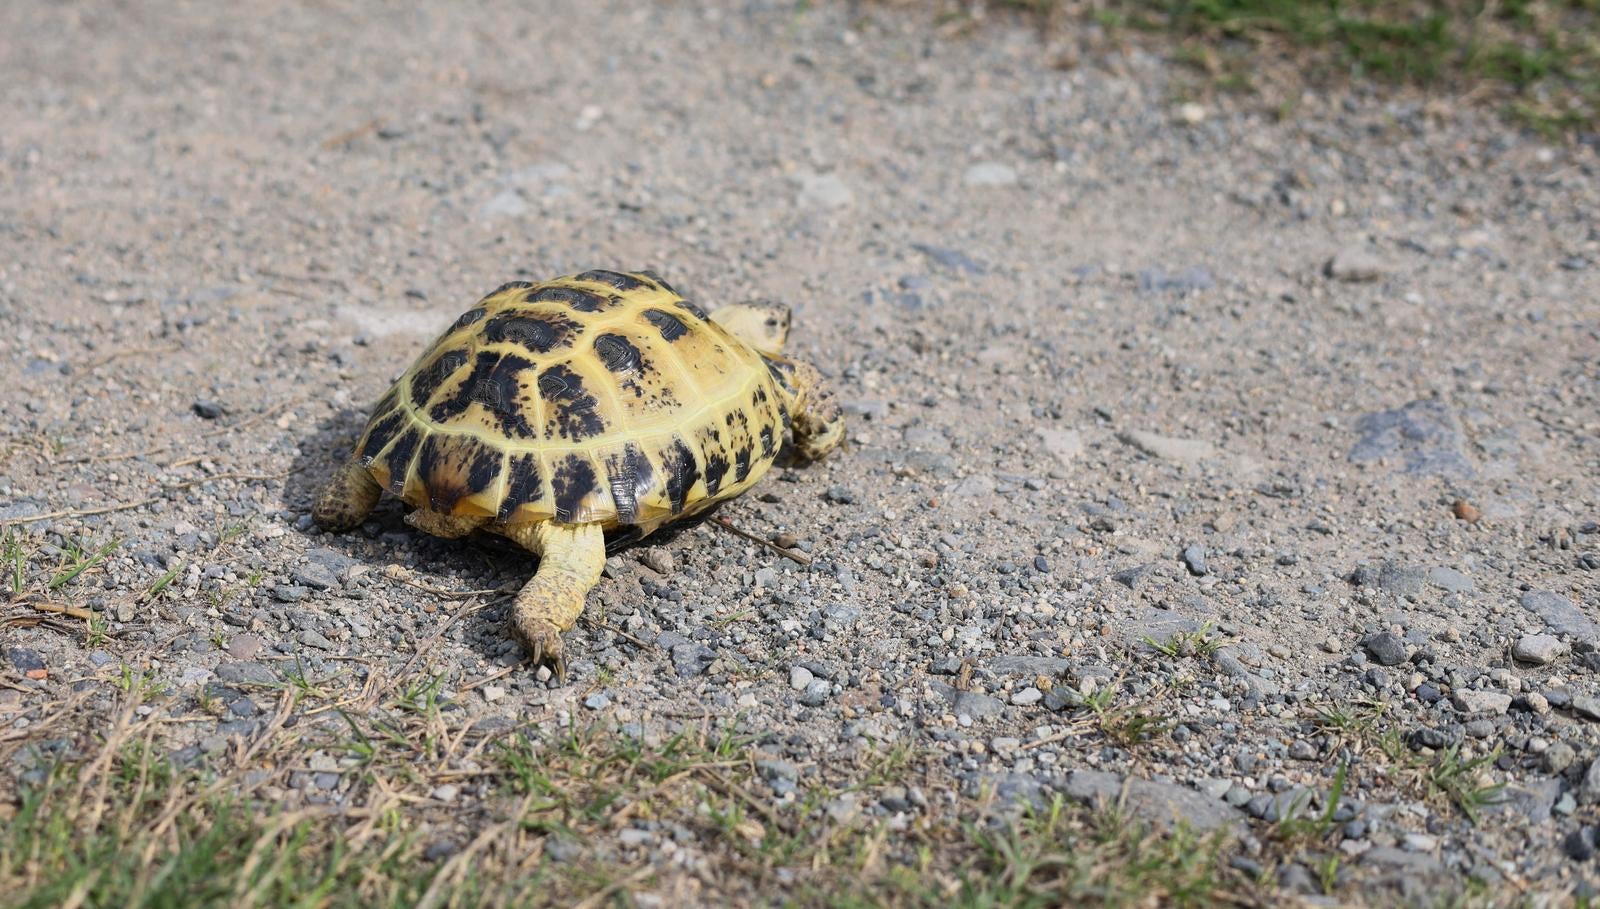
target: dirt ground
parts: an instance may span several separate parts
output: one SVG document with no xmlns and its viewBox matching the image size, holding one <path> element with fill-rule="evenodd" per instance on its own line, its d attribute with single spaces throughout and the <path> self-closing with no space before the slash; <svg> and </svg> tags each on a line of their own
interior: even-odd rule
<svg viewBox="0 0 1600 909">
<path fill-rule="evenodd" d="M 457 718 L 484 729 L 602 727 L 658 741 L 696 723 L 752 736 L 766 757 L 752 799 L 777 807 L 830 766 L 868 793 L 817 807 L 833 823 L 914 819 L 982 791 L 1011 806 L 1121 794 L 1137 813 L 1233 832 L 1226 867 L 1309 901 L 1564 900 L 1592 886 L 1600 778 L 1600 180 L 1593 146 L 1549 143 L 1448 98 L 1310 94 L 1282 121 L 1243 102 L 1181 99 L 1168 65 L 1138 49 L 1055 68 L 1026 23 L 1004 21 L 952 38 L 912 11 L 755 1 L 740 3 L 314 3 L 3 3 L 0 17 L 0 523 L 6 523 L 0 794 L 28 784 L 43 742 L 94 737 L 108 714 L 46 723 L 70 699 L 134 665 L 169 693 L 158 747 L 192 764 L 263 735 L 269 716 L 240 691 L 293 679 L 432 679 Z M 496 589 L 526 580 L 532 562 L 503 543 L 422 538 L 390 502 L 360 532 L 325 536 L 309 524 L 310 499 L 359 432 L 366 409 L 442 327 L 491 288 L 593 268 L 654 269 L 702 305 L 769 296 L 794 305 L 793 350 L 833 377 L 848 405 L 850 445 L 816 466 L 782 468 L 717 516 L 760 538 L 793 535 L 806 565 L 705 522 L 613 554 L 586 621 L 566 637 L 572 677 L 561 687 L 519 661 Z M 782 877 L 747 892 L 690 861 L 634 894 L 713 893 L 755 902 L 786 898 Z M 303 774 L 255 779 L 268 802 L 347 806 L 349 788 Z M 628 863 L 695 845 L 625 825 L 584 846 Z M 862 755 L 896 749 L 920 768 L 922 783 L 890 792 L 848 769 Z M 1312 847 L 1285 848 L 1285 823 L 1327 810 Z M 459 807 L 493 794 L 470 786 L 431 796 Z"/>
</svg>

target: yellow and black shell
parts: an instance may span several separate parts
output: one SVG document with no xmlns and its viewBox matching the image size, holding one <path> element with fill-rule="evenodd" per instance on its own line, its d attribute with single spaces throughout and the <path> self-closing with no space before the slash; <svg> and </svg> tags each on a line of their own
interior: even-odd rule
<svg viewBox="0 0 1600 909">
<path fill-rule="evenodd" d="M 411 505 L 449 515 L 482 517 L 502 525 L 541 521 L 637 526 L 645 530 L 744 491 L 764 474 L 778 453 L 789 420 L 782 367 L 740 341 L 652 273 L 587 272 L 538 284 L 520 281 L 504 284 L 467 311 L 423 354 L 376 406 L 356 451 L 379 484 Z"/>
</svg>

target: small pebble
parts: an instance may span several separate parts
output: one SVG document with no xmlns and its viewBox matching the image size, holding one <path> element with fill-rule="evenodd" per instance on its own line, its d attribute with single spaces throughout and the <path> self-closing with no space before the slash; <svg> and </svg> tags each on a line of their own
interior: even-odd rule
<svg viewBox="0 0 1600 909">
<path fill-rule="evenodd" d="M 1363 640 L 1363 646 L 1373 660 L 1383 666 L 1395 666 L 1404 662 L 1407 656 L 1405 642 L 1395 634 L 1388 632 L 1383 632 L 1369 636 Z"/>
<path fill-rule="evenodd" d="M 675 568 L 675 561 L 670 551 L 661 547 L 653 547 L 646 550 L 642 556 L 642 560 L 646 566 L 662 576 L 673 574 Z"/>
<path fill-rule="evenodd" d="M 1043 692 L 1036 687 L 1030 686 L 1017 691 L 1010 697 L 1010 703 L 1017 706 L 1030 706 L 1038 702 L 1043 699 Z"/>
<path fill-rule="evenodd" d="M 1519 661 L 1536 665 L 1548 665 L 1569 651 L 1567 645 L 1557 637 L 1547 634 L 1528 634 L 1519 638 L 1512 648 L 1512 656 Z"/>
<path fill-rule="evenodd" d="M 798 691 L 804 691 L 814 680 L 814 675 L 810 670 L 802 666 L 796 666 L 790 669 L 789 678 L 789 684 L 792 689 Z"/>
</svg>

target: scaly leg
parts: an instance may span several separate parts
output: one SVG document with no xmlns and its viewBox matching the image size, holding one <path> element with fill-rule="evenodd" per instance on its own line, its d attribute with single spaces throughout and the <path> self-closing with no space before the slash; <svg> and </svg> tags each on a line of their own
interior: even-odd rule
<svg viewBox="0 0 1600 909">
<path fill-rule="evenodd" d="M 836 394 L 817 369 L 803 362 L 791 361 L 794 365 L 790 378 L 795 390 L 795 405 L 791 410 L 791 431 L 798 452 L 804 460 L 812 461 L 820 459 L 839 446 L 845 435 L 845 421 Z"/>
<path fill-rule="evenodd" d="M 357 456 L 351 456 L 336 472 L 314 506 L 312 516 L 317 525 L 330 532 L 346 531 L 358 525 L 372 512 L 383 490 Z"/>
<path fill-rule="evenodd" d="M 560 633 L 572 628 L 584 607 L 586 594 L 598 581 L 606 559 L 603 530 L 599 524 L 567 525 L 541 522 L 528 525 L 516 525 L 500 528 L 501 534 L 541 556 L 537 571 L 516 597 L 513 608 L 512 630 L 535 663 L 549 663 L 561 681 L 565 681 L 566 669 Z"/>
</svg>

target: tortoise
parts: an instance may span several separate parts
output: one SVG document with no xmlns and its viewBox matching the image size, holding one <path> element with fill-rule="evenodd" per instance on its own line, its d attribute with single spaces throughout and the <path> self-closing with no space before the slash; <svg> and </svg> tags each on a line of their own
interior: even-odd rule
<svg viewBox="0 0 1600 909">
<path fill-rule="evenodd" d="M 639 537 L 740 494 L 760 480 L 778 457 L 787 431 L 799 461 L 819 459 L 842 443 L 846 427 L 835 395 L 814 367 L 781 354 L 791 324 L 788 306 L 770 302 L 737 303 L 706 313 L 653 273 L 592 270 L 539 283 L 515 281 L 502 285 L 458 317 L 378 401 L 352 454 L 337 470 L 313 508 L 313 520 L 328 532 L 348 530 L 363 522 L 386 491 L 413 507 L 406 522 L 431 535 L 458 539 L 480 528 L 503 536 L 540 557 L 536 572 L 515 598 L 510 627 L 535 663 L 547 663 L 563 681 L 567 669 L 560 634 L 574 626 L 589 590 L 598 583 L 606 556 L 605 531 L 621 529 Z"/>
</svg>

